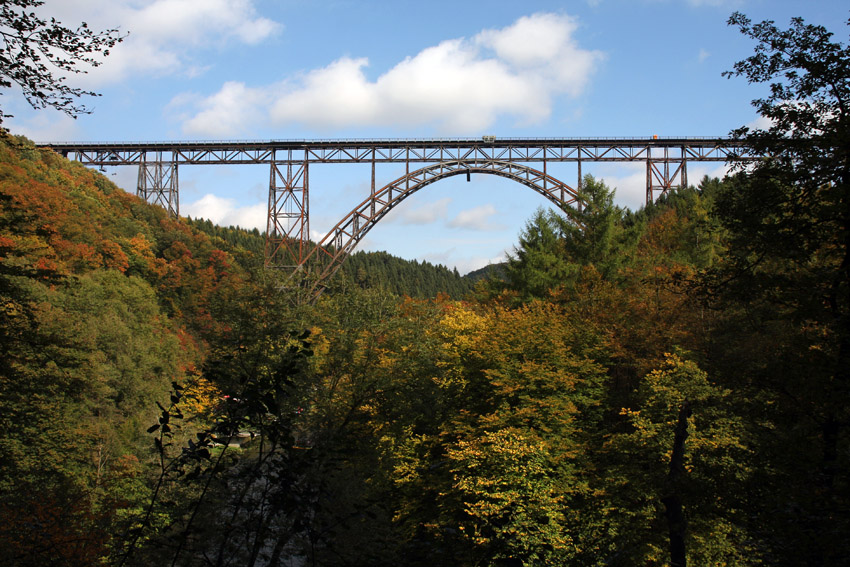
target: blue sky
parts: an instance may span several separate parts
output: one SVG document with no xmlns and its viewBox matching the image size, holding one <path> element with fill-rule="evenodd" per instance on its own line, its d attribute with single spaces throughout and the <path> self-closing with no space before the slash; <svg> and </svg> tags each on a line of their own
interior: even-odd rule
<svg viewBox="0 0 850 567">
<path fill-rule="evenodd" d="M 751 53 L 754 44 L 724 22 L 738 9 L 756 21 L 772 19 L 784 28 L 794 15 L 827 27 L 846 44 L 849 10 L 846 0 L 624 0 L 526 1 L 180 0 L 48 0 L 42 11 L 71 26 L 83 21 L 96 28 L 118 27 L 129 35 L 99 67 L 69 79 L 70 84 L 103 94 L 84 101 L 94 112 L 74 120 L 51 110 L 33 111 L 13 89 L 4 91 L 0 103 L 13 117 L 6 126 L 37 141 L 81 141 L 477 137 L 482 135 L 551 137 L 716 136 L 758 119 L 748 101 L 762 94 L 764 89 L 720 74 Z M 469 184 L 461 176 L 432 185 L 407 199 L 370 232 L 359 247 L 459 268 L 461 273 L 501 260 L 534 210 L 549 203 L 528 188 L 494 176 L 474 176 Z M 266 166 L 183 166 L 180 170 L 181 213 L 209 218 L 217 223 L 265 228 L 269 172 Z M 315 165 L 310 171 L 311 231 L 318 238 L 367 196 L 370 180 L 369 166 Z M 585 165 L 583 169 L 617 188 L 617 202 L 634 209 L 641 205 L 644 194 L 644 165 Z M 115 167 L 106 173 L 126 190 L 135 191 L 136 170 Z M 576 179 L 575 165 L 550 166 L 550 173 L 571 184 Z M 394 180 L 402 170 L 391 164 L 377 168 L 378 186 Z M 705 174 L 722 175 L 722 168 L 694 164 L 688 169 L 691 182 Z"/>
</svg>

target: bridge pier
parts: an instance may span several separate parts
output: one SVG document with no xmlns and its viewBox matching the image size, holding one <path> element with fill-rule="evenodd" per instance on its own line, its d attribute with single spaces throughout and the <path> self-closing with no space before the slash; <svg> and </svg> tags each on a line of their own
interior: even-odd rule
<svg viewBox="0 0 850 567">
<path fill-rule="evenodd" d="M 179 217 L 179 200 L 178 169 L 177 161 L 172 154 L 171 160 L 164 160 L 161 152 L 156 152 L 154 159 L 149 162 L 146 154 L 142 155 L 139 165 L 137 187 L 137 195 L 148 202 L 164 207 L 170 217 L 175 218 Z"/>
<path fill-rule="evenodd" d="M 286 157 L 279 161 L 276 150 L 272 153 L 270 170 L 265 267 L 296 268 L 301 265 L 309 252 L 309 173 L 307 156 L 294 155 L 291 149 L 285 151 Z"/>
<path fill-rule="evenodd" d="M 670 156 L 670 148 L 664 147 L 661 157 L 648 156 L 646 162 L 646 204 L 654 203 L 658 196 L 665 196 L 672 188 L 684 188 L 688 186 L 686 153 L 683 147 L 680 156 Z M 660 193 L 657 197 L 656 192 Z"/>
</svg>

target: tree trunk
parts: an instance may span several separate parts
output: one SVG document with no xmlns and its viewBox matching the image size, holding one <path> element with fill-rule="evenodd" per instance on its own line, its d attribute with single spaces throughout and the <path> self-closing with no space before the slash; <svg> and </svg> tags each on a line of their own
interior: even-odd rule
<svg viewBox="0 0 850 567">
<path fill-rule="evenodd" d="M 683 509 L 683 505 L 679 487 L 686 474 L 684 464 L 685 442 L 688 435 L 688 419 L 692 413 L 690 402 L 686 400 L 681 406 L 675 431 L 673 448 L 667 480 L 667 495 L 661 499 L 665 507 L 665 515 L 667 519 L 669 538 L 670 562 L 671 567 L 686 567 L 686 546 L 685 542 L 686 530 L 686 520 Z"/>
</svg>

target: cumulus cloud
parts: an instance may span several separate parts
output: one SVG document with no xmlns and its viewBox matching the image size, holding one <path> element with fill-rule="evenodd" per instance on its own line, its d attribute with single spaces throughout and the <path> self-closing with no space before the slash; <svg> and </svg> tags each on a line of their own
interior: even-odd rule
<svg viewBox="0 0 850 567">
<path fill-rule="evenodd" d="M 506 228 L 502 225 L 491 223 L 491 218 L 498 213 L 495 206 L 490 203 L 459 212 L 457 216 L 448 223 L 449 227 L 484 231 L 501 230 Z"/>
<path fill-rule="evenodd" d="M 218 93 L 201 101 L 198 105 L 200 109 L 195 115 L 187 119 L 183 127 L 184 131 L 207 137 L 225 137 L 231 133 L 255 124 L 262 118 L 257 106 L 267 99 L 265 91 L 248 88 L 244 83 L 236 82 L 227 82 Z M 179 106 L 187 100 L 185 96 L 178 100 L 173 100 L 170 106 Z"/>
<path fill-rule="evenodd" d="M 417 259 L 421 261 L 426 261 L 436 265 L 440 264 L 449 268 L 455 267 L 461 275 L 465 275 L 472 271 L 491 265 L 498 264 L 506 261 L 506 256 L 504 252 L 496 256 L 491 257 L 481 256 L 468 256 L 458 255 L 459 251 L 463 252 L 463 248 L 452 247 L 448 249 L 420 255 Z"/>
<path fill-rule="evenodd" d="M 428 125 L 447 133 L 479 132 L 504 115 L 524 124 L 540 122 L 550 116 L 554 98 L 560 96 L 576 97 L 584 91 L 595 68 L 605 58 L 601 52 L 581 48 L 574 39 L 577 21 L 568 15 L 541 13 L 521 18 L 506 28 L 482 31 L 474 37 L 447 40 L 404 59 L 372 81 L 364 72 L 370 63 L 367 58 L 342 57 L 325 66 L 282 79 L 279 83 L 263 87 L 269 98 L 252 101 L 263 108 L 273 123 L 280 125 L 296 123 L 315 128 L 333 128 L 363 126 L 406 127 Z M 183 125 L 187 134 L 204 134 L 191 117 Z M 227 85 L 200 103 L 201 110 L 225 91 Z"/>
<path fill-rule="evenodd" d="M 128 23 L 128 28 L 133 29 L 147 40 L 162 45 L 175 41 L 191 45 L 207 45 L 211 40 L 216 44 L 232 39 L 248 44 L 259 43 L 279 29 L 280 25 L 266 18 L 257 16 L 252 0 L 156 0 L 138 9 L 129 8 L 130 3 L 123 3 L 132 18 Z"/>
<path fill-rule="evenodd" d="M 772 119 L 762 115 L 758 115 L 753 121 L 749 122 L 746 126 L 751 130 L 768 130 L 774 126 L 774 122 Z"/>
<path fill-rule="evenodd" d="M 400 206 L 399 214 L 393 218 L 404 225 L 419 225 L 430 224 L 442 219 L 446 218 L 449 205 L 453 199 L 447 197 L 434 202 L 428 203 L 414 207 L 404 204 Z"/>
<path fill-rule="evenodd" d="M 64 114 L 43 112 L 34 114 L 30 119 L 7 118 L 4 125 L 16 134 L 25 136 L 35 141 L 44 142 L 58 142 L 72 140 L 77 136 L 78 130 L 76 120 Z M 8 111 L 8 107 L 3 109 Z"/>
<path fill-rule="evenodd" d="M 642 206 L 645 202 L 646 190 L 646 162 L 630 162 L 626 163 L 599 163 L 593 172 L 594 177 L 603 181 L 610 188 L 615 190 L 615 202 L 619 205 L 635 210 Z"/>
<path fill-rule="evenodd" d="M 705 162 L 701 163 L 691 163 L 688 167 L 688 177 L 689 185 L 698 186 L 704 177 L 723 179 L 731 170 L 730 166 L 725 163 L 716 163 Z"/>
<path fill-rule="evenodd" d="M 192 76 L 203 70 L 191 60 L 191 50 L 215 48 L 231 42 L 257 44 L 278 32 L 283 27 L 278 23 L 258 15 L 252 0 L 76 0 L 72 2 L 59 2 L 49 5 L 49 14 L 69 26 L 76 26 L 78 22 L 86 21 L 92 29 L 119 28 L 121 33 L 130 33 L 122 42 L 113 48 L 100 67 L 89 70 L 88 74 L 75 77 L 75 82 L 89 86 L 118 82 L 132 73 L 146 73 L 159 74 L 182 73 Z"/>
<path fill-rule="evenodd" d="M 207 219 L 220 226 L 237 226 L 249 229 L 257 228 L 262 231 L 266 230 L 267 214 L 267 204 L 261 203 L 239 207 L 234 200 L 215 196 L 211 194 L 207 194 L 197 201 L 186 204 L 181 204 L 181 214 L 197 218 Z"/>
</svg>

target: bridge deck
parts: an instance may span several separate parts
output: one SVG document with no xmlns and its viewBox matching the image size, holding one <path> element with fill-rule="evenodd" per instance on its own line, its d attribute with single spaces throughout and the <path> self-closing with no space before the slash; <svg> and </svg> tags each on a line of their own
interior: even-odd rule
<svg viewBox="0 0 850 567">
<path fill-rule="evenodd" d="M 136 165 L 147 162 L 168 162 L 176 164 L 263 164 L 293 162 L 324 163 L 381 163 L 428 162 L 458 160 L 496 160 L 529 162 L 628 161 L 658 160 L 673 161 L 726 161 L 747 156 L 747 152 L 740 142 L 729 138 L 706 137 L 644 138 L 497 138 L 485 137 L 481 139 L 377 139 L 232 141 L 122 142 L 59 142 L 38 144 L 88 165 Z"/>
</svg>

